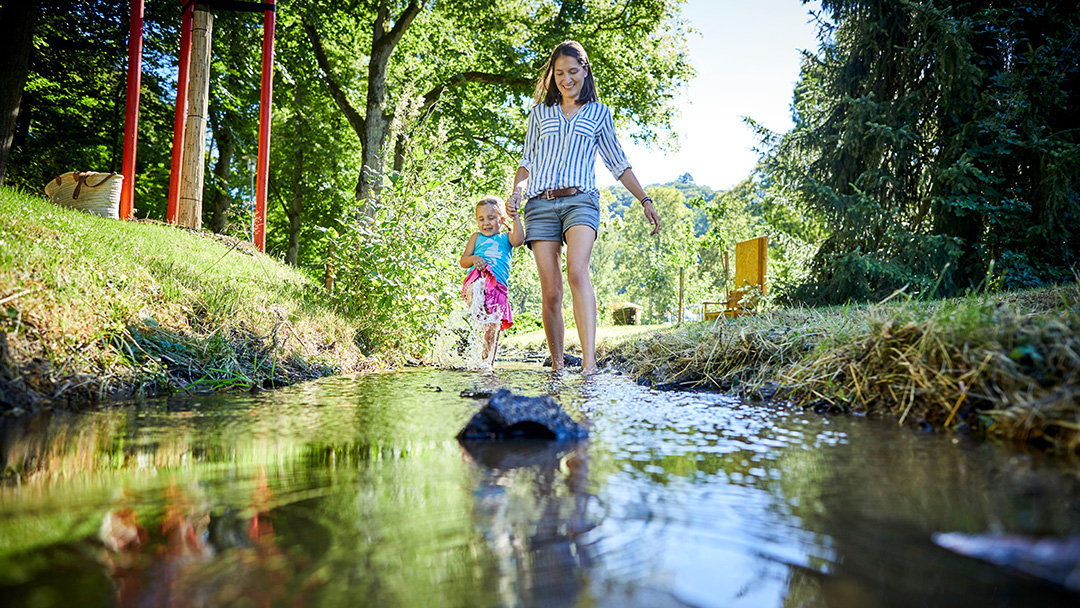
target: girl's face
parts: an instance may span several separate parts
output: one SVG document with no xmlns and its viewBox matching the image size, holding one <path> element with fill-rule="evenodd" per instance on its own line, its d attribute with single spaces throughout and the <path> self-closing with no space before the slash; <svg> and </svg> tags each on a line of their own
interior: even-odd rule
<svg viewBox="0 0 1080 608">
<path fill-rule="evenodd" d="M 478 230 L 481 234 L 490 237 L 499 233 L 501 224 L 501 218 L 495 205 L 485 204 L 476 207 L 476 218 Z"/>
<path fill-rule="evenodd" d="M 555 59 L 553 74 L 555 81 L 564 101 L 576 101 L 580 93 L 582 84 L 585 78 L 587 68 L 580 63 L 577 58 L 567 55 L 562 55 Z"/>
</svg>

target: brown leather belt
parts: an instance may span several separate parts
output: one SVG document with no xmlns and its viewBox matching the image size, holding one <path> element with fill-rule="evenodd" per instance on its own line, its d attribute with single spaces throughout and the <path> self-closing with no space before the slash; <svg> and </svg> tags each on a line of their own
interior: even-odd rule
<svg viewBox="0 0 1080 608">
<path fill-rule="evenodd" d="M 583 191 L 576 187 L 567 187 L 569 188 L 553 189 L 542 190 L 539 194 L 533 197 L 534 198 L 549 200 L 556 198 L 570 196 Z"/>
</svg>

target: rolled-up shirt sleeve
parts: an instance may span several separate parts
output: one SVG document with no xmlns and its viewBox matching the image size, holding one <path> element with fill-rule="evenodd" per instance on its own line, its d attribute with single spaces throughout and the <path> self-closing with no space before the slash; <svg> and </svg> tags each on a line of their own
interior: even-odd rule
<svg viewBox="0 0 1080 608">
<path fill-rule="evenodd" d="M 619 179 L 626 170 L 632 168 L 618 140 L 610 110 L 605 106 L 602 113 L 597 138 L 599 152 L 606 166 L 615 179 Z M 530 130 L 533 123 L 530 119 Z"/>
<path fill-rule="evenodd" d="M 530 175 L 535 175 L 535 164 L 539 134 L 539 119 L 537 107 L 533 107 L 528 119 L 526 136 L 522 156 L 518 166 L 524 168 L 528 171 Z"/>
</svg>

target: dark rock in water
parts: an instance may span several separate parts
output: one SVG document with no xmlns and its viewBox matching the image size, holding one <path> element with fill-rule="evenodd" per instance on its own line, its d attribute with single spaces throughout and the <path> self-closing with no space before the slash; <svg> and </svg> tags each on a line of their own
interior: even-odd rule
<svg viewBox="0 0 1080 608">
<path fill-rule="evenodd" d="M 933 541 L 938 545 L 951 551 L 1008 568 L 1057 584 L 1074 591 L 1080 591 L 1080 535 L 1061 538 L 1036 538 L 1007 534 L 985 534 L 939 533 L 933 536 Z"/>
<path fill-rule="evenodd" d="M 506 389 L 500 389 L 479 412 L 475 414 L 457 436 L 460 441 L 471 440 L 545 439 L 562 440 L 587 437 L 587 431 L 577 423 L 549 396 L 531 397 L 516 395 Z"/>
<path fill-rule="evenodd" d="M 459 394 L 460 398 L 477 399 L 485 399 L 490 398 L 493 394 L 491 390 L 475 388 L 471 389 L 464 389 Z"/>
<path fill-rule="evenodd" d="M 571 367 L 580 367 L 582 364 L 582 358 L 565 352 L 563 356 L 564 365 Z M 543 367 L 552 367 L 552 359 L 550 355 L 544 359 Z"/>
</svg>

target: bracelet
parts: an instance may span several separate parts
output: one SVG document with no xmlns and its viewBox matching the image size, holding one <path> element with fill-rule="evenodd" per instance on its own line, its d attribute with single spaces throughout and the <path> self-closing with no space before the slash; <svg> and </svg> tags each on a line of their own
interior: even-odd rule
<svg viewBox="0 0 1080 608">
<path fill-rule="evenodd" d="M 644 196 L 639 202 L 644 206 L 648 201 L 648 203 L 652 203 L 655 201 L 648 196 Z"/>
</svg>

